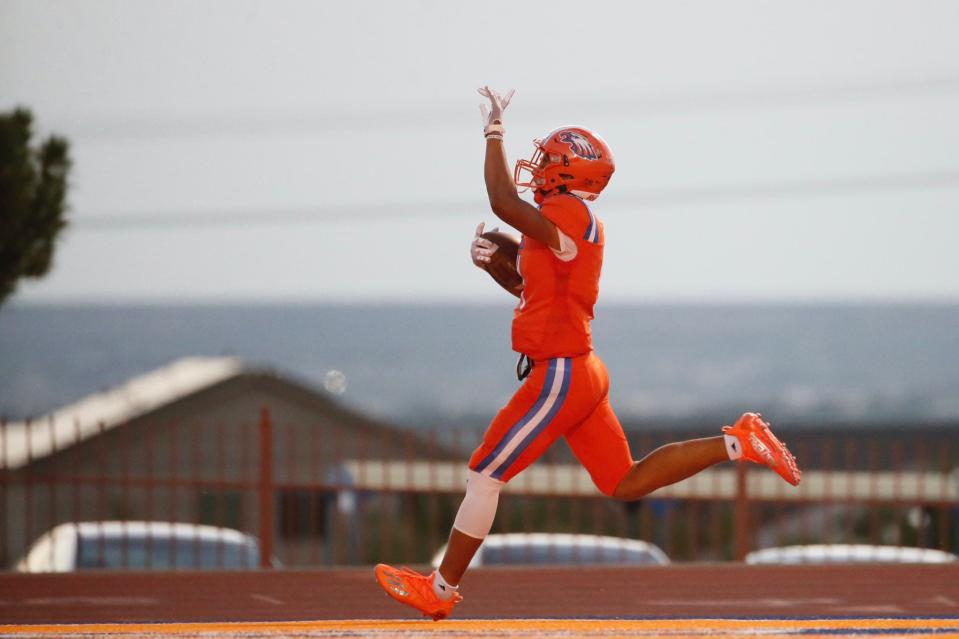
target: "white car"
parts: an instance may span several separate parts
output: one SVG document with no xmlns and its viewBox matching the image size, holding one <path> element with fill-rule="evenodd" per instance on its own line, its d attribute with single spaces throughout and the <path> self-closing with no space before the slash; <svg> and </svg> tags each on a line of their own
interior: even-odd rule
<svg viewBox="0 0 959 639">
<path fill-rule="evenodd" d="M 603 564 L 610 565 L 665 565 L 670 563 L 668 558 L 660 548 L 648 542 L 636 540 L 585 534 L 545 533 L 510 533 L 488 535 L 470 563 L 469 567 L 497 565 L 528 565 L 532 564 L 575 565 Z M 432 565 L 438 568 L 446 549 L 445 545 L 433 556 Z"/>
<path fill-rule="evenodd" d="M 849 563 L 948 563 L 957 561 L 957 556 L 951 553 L 939 550 L 910 547 L 836 544 L 822 544 L 818 545 L 803 545 L 769 548 L 752 552 L 746 555 L 745 560 L 746 564 L 826 564 Z"/>
<path fill-rule="evenodd" d="M 24 557 L 16 565 L 17 572 L 67 572 L 96 569 L 120 570 L 223 569 L 253 569 L 259 566 L 259 547 L 256 537 L 233 529 L 183 523 L 128 521 L 64 523 L 45 533 L 33 543 Z"/>
</svg>

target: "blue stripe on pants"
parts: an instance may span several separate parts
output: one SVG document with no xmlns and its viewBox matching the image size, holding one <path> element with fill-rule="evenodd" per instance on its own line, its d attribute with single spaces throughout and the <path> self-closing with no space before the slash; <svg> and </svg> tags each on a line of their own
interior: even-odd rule
<svg viewBox="0 0 959 639">
<path fill-rule="evenodd" d="M 560 391 L 554 403 L 543 420 L 529 433 L 520 444 L 500 466 L 493 472 L 491 476 L 496 479 L 501 479 L 503 475 L 513 463 L 529 446 L 535 439 L 551 422 L 562 406 L 570 385 L 571 373 L 571 360 L 565 359 L 565 366 Z"/>
<path fill-rule="evenodd" d="M 545 382 L 540 394 L 532 408 L 516 423 L 512 426 L 506 434 L 500 441 L 492 452 L 485 458 L 473 469 L 477 472 L 482 472 L 503 450 L 508 445 L 510 441 L 540 410 L 548 398 L 555 378 L 556 360 L 550 360 Z"/>
</svg>

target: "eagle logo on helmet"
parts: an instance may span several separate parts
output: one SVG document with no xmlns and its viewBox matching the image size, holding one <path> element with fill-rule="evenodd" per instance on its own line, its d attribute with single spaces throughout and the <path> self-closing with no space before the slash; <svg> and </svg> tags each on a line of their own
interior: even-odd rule
<svg viewBox="0 0 959 639">
<path fill-rule="evenodd" d="M 568 144 L 573 153 L 577 156 L 587 160 L 595 160 L 601 158 L 601 153 L 597 152 L 590 141 L 584 136 L 574 131 L 568 130 L 559 133 L 557 137 L 562 142 Z"/>
</svg>

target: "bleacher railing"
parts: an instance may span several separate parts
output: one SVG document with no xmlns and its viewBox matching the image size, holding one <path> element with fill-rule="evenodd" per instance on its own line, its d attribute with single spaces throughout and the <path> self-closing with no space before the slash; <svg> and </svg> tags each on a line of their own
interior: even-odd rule
<svg viewBox="0 0 959 639">
<path fill-rule="evenodd" d="M 465 487 L 466 458 L 482 433 L 477 430 L 397 431 L 368 429 L 349 433 L 333 424 L 274 423 L 267 409 L 247 423 L 198 424 L 187 421 L 128 425 L 34 423 L 0 424 L 0 566 L 7 570 L 140 569 L 218 569 L 361 565 L 378 561 L 424 565 L 444 543 Z M 904 428 L 900 439 L 862 444 L 840 435 L 800 440 L 797 457 L 816 461 L 804 469 L 802 485 L 794 489 L 769 470 L 747 465 L 723 464 L 630 504 L 603 497 L 561 443 L 511 482 L 502 495 L 493 532 L 557 532 L 594 534 L 644 540 L 659 545 L 673 561 L 722 561 L 742 559 L 750 550 L 794 544 L 877 544 L 959 551 L 959 465 L 954 430 L 914 438 Z M 661 442 L 645 439 L 633 453 L 638 456 Z M 663 435 L 659 440 L 686 439 L 687 434 Z"/>
</svg>

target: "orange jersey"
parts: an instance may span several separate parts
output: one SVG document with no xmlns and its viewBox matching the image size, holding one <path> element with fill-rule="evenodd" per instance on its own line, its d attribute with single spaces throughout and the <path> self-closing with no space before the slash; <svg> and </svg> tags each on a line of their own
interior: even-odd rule
<svg viewBox="0 0 959 639">
<path fill-rule="evenodd" d="M 566 261 L 557 256 L 550 247 L 527 236 L 523 235 L 518 260 L 518 269 L 524 281 L 524 289 L 514 313 L 512 328 L 512 349 L 525 354 L 535 361 L 561 357 L 574 357 L 592 351 L 590 322 L 593 318 L 593 308 L 598 296 L 604 245 L 604 230 L 601 222 L 580 198 L 569 194 L 556 194 L 545 197 L 539 211 L 575 244 L 575 257 Z"/>
</svg>

